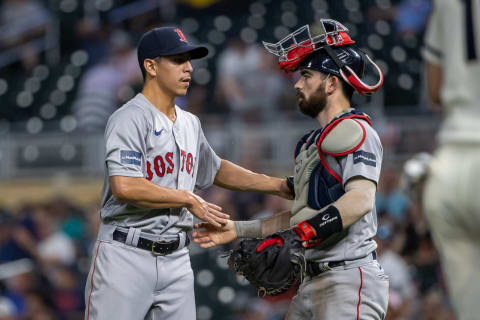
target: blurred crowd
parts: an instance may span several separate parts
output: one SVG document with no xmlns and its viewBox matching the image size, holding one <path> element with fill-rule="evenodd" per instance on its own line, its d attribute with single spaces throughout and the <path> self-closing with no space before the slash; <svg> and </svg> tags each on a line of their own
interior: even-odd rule
<svg viewBox="0 0 480 320">
<path fill-rule="evenodd" d="M 87 276 L 91 253 L 99 223 L 99 209 L 96 203 L 88 208 L 77 207 L 65 199 L 57 199 L 41 204 L 27 204 L 13 211 L 2 210 L 0 216 L 0 319 L 41 320 L 46 319 L 71 320 L 82 319 L 84 304 L 84 287 Z M 437 253 L 433 245 L 427 225 L 421 211 L 421 201 L 417 194 L 406 194 L 400 184 L 401 171 L 385 164 L 376 200 L 379 224 L 376 240 L 378 244 L 378 258 L 390 278 L 390 299 L 387 319 L 445 320 L 454 318 L 447 296 Z M 252 288 L 240 281 L 218 261 L 230 247 L 205 250 L 191 244 L 192 266 L 196 276 L 196 295 L 198 299 L 199 319 L 272 320 L 283 319 L 294 290 L 274 299 L 258 298 Z M 263 218 L 288 208 L 289 202 L 273 197 L 248 193 L 237 193 L 213 187 L 200 194 L 208 201 L 218 204 L 235 219 Z M 230 288 L 232 297 L 224 301 L 218 298 L 222 289 Z M 203 312 L 201 308 L 210 308 L 209 312 Z"/>
<path fill-rule="evenodd" d="M 81 209 L 74 206 L 65 199 L 58 199 L 40 204 L 26 204 L 14 212 L 0 210 L 0 276 L 1 282 L 0 319 L 83 319 L 84 302 L 83 295 L 85 282 L 90 260 L 90 246 L 94 243 L 99 222 L 98 208 L 93 207 L 89 210 Z"/>
<path fill-rule="evenodd" d="M 181 27 L 189 40 L 208 44 L 210 53 L 206 60 L 194 61 L 193 85 L 186 99 L 179 99 L 178 104 L 198 114 L 221 114 L 226 117 L 265 123 L 282 115 L 282 111 L 289 109 L 293 101 L 291 86 L 295 79 L 279 72 L 274 58 L 261 47 L 261 40 L 272 42 L 279 40 L 297 27 L 322 18 L 334 18 L 345 23 L 360 47 L 376 59 L 386 75 L 383 100 L 374 102 L 395 112 L 394 106 L 414 105 L 422 110 L 422 86 L 420 49 L 425 25 L 431 9 L 430 0 L 356 0 L 332 2 L 321 0 L 295 2 L 286 0 L 279 4 L 270 0 L 251 0 L 233 7 L 225 1 L 191 0 L 134 1 L 66 0 L 55 2 L 43 0 L 5 0 L 0 3 L 0 26 L 3 31 L 0 36 L 0 97 L 8 107 L 0 111 L 0 121 L 40 121 L 45 124 L 31 134 L 53 127 L 53 120 L 62 120 L 66 116 L 74 116 L 75 124 L 70 130 L 102 131 L 109 115 L 141 88 L 142 78 L 137 64 L 135 45 L 142 34 L 151 27 L 171 24 Z M 359 104 L 370 103 L 369 99 L 360 95 L 357 99 Z M 30 126 L 21 127 L 31 132 Z M 209 6 L 206 11 L 197 9 Z M 239 12 L 234 17 L 230 12 Z"/>
</svg>

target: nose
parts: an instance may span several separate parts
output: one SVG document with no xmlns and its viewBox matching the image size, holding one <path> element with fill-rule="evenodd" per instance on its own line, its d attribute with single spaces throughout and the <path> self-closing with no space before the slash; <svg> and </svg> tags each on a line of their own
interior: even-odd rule
<svg viewBox="0 0 480 320">
<path fill-rule="evenodd" d="M 190 61 L 186 61 L 185 64 L 184 69 L 185 67 L 185 72 L 189 72 L 189 73 L 193 72 L 193 67 Z"/>
<path fill-rule="evenodd" d="M 294 87 L 298 92 L 302 87 L 301 83 L 302 79 L 301 77 L 295 84 Z"/>
</svg>

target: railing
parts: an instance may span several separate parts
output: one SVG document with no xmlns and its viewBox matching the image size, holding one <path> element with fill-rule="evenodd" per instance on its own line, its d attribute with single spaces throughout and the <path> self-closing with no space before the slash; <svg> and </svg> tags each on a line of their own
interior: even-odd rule
<svg viewBox="0 0 480 320">
<path fill-rule="evenodd" d="M 61 172 L 73 176 L 102 176 L 104 168 L 103 133 L 90 134 L 82 133 L 47 133 L 35 135 L 11 132 L 2 134 L 0 138 L 0 178 L 31 177 L 47 177 Z M 206 117 L 202 117 L 203 129 L 212 147 L 221 157 L 260 171 L 287 174 L 292 170 L 293 150 L 299 138 L 318 126 L 315 121 L 307 119 L 291 120 L 286 119 L 258 124 L 248 124 L 235 119 L 219 123 Z M 374 119 L 374 123 L 384 143 L 384 164 L 388 161 L 389 165 L 397 165 L 416 152 L 433 150 L 435 140 L 435 133 L 438 128 L 439 122 L 431 116 L 413 116 L 390 118 L 386 120 Z"/>
</svg>

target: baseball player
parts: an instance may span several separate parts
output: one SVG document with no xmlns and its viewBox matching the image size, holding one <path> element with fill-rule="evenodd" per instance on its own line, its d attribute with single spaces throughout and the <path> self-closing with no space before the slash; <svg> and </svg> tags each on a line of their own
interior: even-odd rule
<svg viewBox="0 0 480 320">
<path fill-rule="evenodd" d="M 300 78 L 295 86 L 300 111 L 318 120 L 321 129 L 312 131 L 299 140 L 295 150 L 294 186 L 295 197 L 291 211 L 281 213 L 263 220 L 247 221 L 229 221 L 224 227 L 218 228 L 202 223 L 196 225 L 197 230 L 193 233 L 194 241 L 200 243 L 205 248 L 228 242 L 239 237 L 264 237 L 274 232 L 257 246 L 252 255 L 262 252 L 273 246 L 287 246 L 292 238 L 306 248 L 303 280 L 289 308 L 287 319 L 315 319 L 319 320 L 358 319 L 385 319 L 388 300 L 388 279 L 375 257 L 376 243 L 373 239 L 378 228 L 374 200 L 382 162 L 383 149 L 380 140 L 367 115 L 352 108 L 350 103 L 353 91 L 363 94 L 372 94 L 381 87 L 383 80 L 381 71 L 372 60 L 357 47 L 342 24 L 333 20 L 320 20 L 323 33 L 312 37 L 308 24 L 297 30 L 276 44 L 263 43 L 267 50 L 279 57 L 280 68 L 286 71 L 300 71 Z M 370 85 L 361 80 L 367 63 L 372 65 L 380 75 L 377 84 Z M 276 260 L 267 251 L 265 259 Z"/>
<path fill-rule="evenodd" d="M 105 132 L 105 182 L 103 192 L 101 214 L 101 224 L 85 291 L 86 306 L 85 320 L 114 319 L 118 320 L 153 319 L 196 319 L 193 276 L 188 251 L 189 240 L 186 233 L 193 227 L 193 215 L 218 228 L 227 222 L 228 215 L 222 212 L 220 207 L 206 201 L 193 193 L 194 189 L 206 188 L 213 183 L 230 189 L 257 191 L 293 198 L 285 180 L 254 173 L 218 157 L 209 145 L 204 135 L 198 117 L 175 106 L 175 98 L 186 94 L 191 80 L 192 66 L 189 60 L 205 57 L 209 51 L 206 47 L 190 44 L 180 29 L 172 27 L 163 27 L 148 31 L 142 37 L 138 46 L 138 59 L 144 78 L 143 90 L 114 113 L 109 119 Z"/>
<path fill-rule="evenodd" d="M 424 211 L 429 223 L 434 241 L 439 251 L 442 265 L 446 276 L 448 288 L 458 320 L 479 319 L 480 311 L 480 279 L 477 268 L 480 264 L 480 201 L 477 193 L 480 188 L 480 103 L 480 0 L 435 0 L 425 39 L 424 57 L 427 65 L 427 79 L 429 94 L 433 102 L 442 107 L 444 112 L 444 121 L 439 132 L 437 149 L 431 164 L 424 191 Z"/>
</svg>

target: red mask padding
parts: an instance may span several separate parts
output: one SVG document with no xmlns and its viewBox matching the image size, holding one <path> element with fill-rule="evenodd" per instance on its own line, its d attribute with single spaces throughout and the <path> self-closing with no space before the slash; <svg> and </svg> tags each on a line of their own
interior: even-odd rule
<svg viewBox="0 0 480 320">
<path fill-rule="evenodd" d="M 360 94 L 366 95 L 370 95 L 379 90 L 383 83 L 384 77 L 382 72 L 378 65 L 373 62 L 369 56 L 365 54 L 365 56 L 373 65 L 376 69 L 379 74 L 379 78 L 378 82 L 374 85 L 370 86 L 363 82 L 357 75 L 349 66 L 345 66 L 345 67 L 351 75 L 346 76 L 344 71 L 340 68 L 340 72 L 344 80 L 348 83 Z"/>
<path fill-rule="evenodd" d="M 279 62 L 279 68 L 284 71 L 288 72 L 296 70 L 303 59 L 307 56 L 314 51 L 315 45 L 311 45 L 311 41 L 309 40 L 305 42 L 300 46 L 298 46 L 287 53 L 287 61 Z"/>
<path fill-rule="evenodd" d="M 293 49 L 287 53 L 287 61 L 280 62 L 279 65 L 280 70 L 288 72 L 296 71 L 302 60 L 315 50 L 315 44 L 310 45 L 312 41 L 308 40 L 303 43 L 299 46 Z M 344 41 L 338 43 L 332 46 L 341 46 L 353 44 L 355 43 L 346 32 L 342 31 L 338 33 Z M 329 44 L 333 43 L 332 36 L 327 36 L 327 43 Z"/>
<path fill-rule="evenodd" d="M 353 44 L 355 43 L 355 41 L 351 39 L 349 35 L 344 31 L 339 31 L 338 34 L 342 37 L 343 41 L 333 45 L 334 46 L 341 46 Z M 332 36 L 328 36 L 327 38 L 327 42 L 328 44 L 332 44 Z"/>
</svg>

